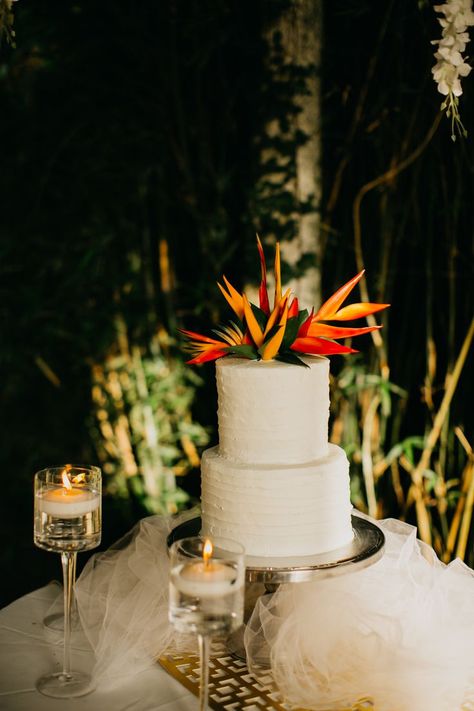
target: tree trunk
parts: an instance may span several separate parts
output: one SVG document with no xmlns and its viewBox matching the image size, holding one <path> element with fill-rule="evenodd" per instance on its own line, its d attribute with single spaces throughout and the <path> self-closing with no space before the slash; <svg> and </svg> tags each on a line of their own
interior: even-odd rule
<svg viewBox="0 0 474 711">
<path fill-rule="evenodd" d="M 292 107 L 282 121 L 282 115 L 270 117 L 265 126 L 261 154 L 261 164 L 270 168 L 261 175 L 261 192 L 270 207 L 275 194 L 286 195 L 286 199 L 278 204 L 287 206 L 285 212 L 277 208 L 272 215 L 275 238 L 280 238 L 285 231 L 288 238 L 281 242 L 282 258 L 289 265 L 292 276 L 287 282 L 297 295 L 303 308 L 320 304 L 320 271 L 321 140 L 320 75 L 322 33 L 322 0 L 293 0 L 289 8 L 266 29 L 266 37 L 269 47 L 278 50 L 279 61 L 275 64 L 269 51 L 269 71 L 277 81 L 287 83 L 292 92 L 291 99 Z M 269 234 L 264 232 L 261 236 L 266 240 Z"/>
</svg>

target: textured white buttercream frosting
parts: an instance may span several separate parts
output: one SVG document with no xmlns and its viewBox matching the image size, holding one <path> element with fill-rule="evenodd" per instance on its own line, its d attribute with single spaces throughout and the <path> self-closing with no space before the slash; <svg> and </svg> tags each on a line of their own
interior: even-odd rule
<svg viewBox="0 0 474 711">
<path fill-rule="evenodd" d="M 243 544 L 248 555 L 277 557 L 314 555 L 341 547 L 352 541 L 351 512 L 349 481 L 349 463 L 343 450 L 335 445 L 328 445 L 329 387 L 329 361 L 325 358 L 304 356 L 308 368 L 273 361 L 267 362 L 230 358 L 218 360 L 216 366 L 218 399 L 219 446 L 204 451 L 202 462 L 202 534 L 235 539 Z"/>
<path fill-rule="evenodd" d="M 315 461 L 297 465 L 250 465 L 233 461 L 221 455 L 219 446 L 206 450 L 202 459 L 202 518 L 204 535 L 229 538 L 239 541 L 245 548 L 247 554 L 254 556 L 300 556 L 317 554 L 341 547 L 352 540 L 351 509 L 349 494 L 349 465 L 343 449 L 330 444 L 327 455 Z"/>
<path fill-rule="evenodd" d="M 280 464 L 308 462 L 327 455 L 329 403 L 329 362 L 327 358 L 306 356 L 302 358 L 309 368 L 274 361 L 256 361 L 234 358 L 226 358 L 216 361 L 216 373 L 218 393 L 218 420 L 220 453 L 232 460 L 250 463 Z"/>
</svg>

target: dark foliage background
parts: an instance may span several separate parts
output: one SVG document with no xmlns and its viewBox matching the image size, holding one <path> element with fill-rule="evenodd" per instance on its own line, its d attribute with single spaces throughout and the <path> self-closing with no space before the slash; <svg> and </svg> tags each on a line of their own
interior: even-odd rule
<svg viewBox="0 0 474 711">
<path fill-rule="evenodd" d="M 280 108 L 266 71 L 264 29 L 287 5 L 279 0 L 162 0 L 158 2 L 22 0 L 15 4 L 16 50 L 3 46 L 0 65 L 0 222 L 2 413 L 1 467 L 3 547 L 1 558 L 4 603 L 58 575 L 58 561 L 32 547 L 32 472 L 52 462 L 98 460 L 91 432 L 90 366 L 102 360 L 116 338 L 116 317 L 122 315 L 134 342 L 146 343 L 160 324 L 172 334 L 179 325 L 205 329 L 220 313 L 214 281 L 224 270 L 236 285 L 255 277 L 254 224 L 255 187 L 260 168 L 255 143 L 266 121 Z M 384 319 L 391 380 L 409 393 L 405 399 L 393 399 L 401 414 L 388 422 L 387 446 L 415 434 L 423 436 L 442 395 L 445 374 L 453 364 L 472 317 L 473 139 L 451 143 L 449 122 L 443 119 L 428 146 L 406 170 L 369 193 L 361 205 L 362 245 L 372 300 L 391 301 L 392 307 Z M 325 3 L 323 77 L 324 221 L 323 290 L 327 295 L 356 272 L 352 203 L 361 187 L 419 147 L 436 118 L 441 100 L 431 77 L 432 39 L 440 35 L 431 4 L 412 1 L 343 0 Z M 104 514 L 104 548 L 144 513 L 137 501 L 107 499 Z M 470 358 L 452 405 L 449 422 L 472 434 Z M 211 428 L 215 425 L 215 399 L 212 368 L 206 368 L 194 407 L 194 418 Z M 455 437 L 446 432 L 445 479 L 459 477 L 464 455 Z M 461 107 L 464 123 L 473 135 L 473 77 L 465 79 Z M 430 382 L 434 408 L 427 407 L 424 389 L 428 370 L 428 342 L 436 346 L 437 365 Z M 375 371 L 378 362 L 367 337 L 360 362 Z M 388 482 L 379 482 L 387 514 L 393 507 Z M 194 497 L 200 493 L 196 471 L 183 484 Z M 158 267 L 165 247 L 171 264 L 168 276 Z M 336 374 L 344 363 L 334 360 Z"/>
</svg>

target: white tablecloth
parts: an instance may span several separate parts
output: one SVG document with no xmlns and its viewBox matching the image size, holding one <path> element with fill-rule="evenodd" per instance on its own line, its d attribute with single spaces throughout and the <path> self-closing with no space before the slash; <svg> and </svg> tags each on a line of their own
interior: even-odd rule
<svg viewBox="0 0 474 711">
<path fill-rule="evenodd" d="M 59 593 L 58 585 L 53 583 L 25 596 L 0 611 L 0 711 L 196 711 L 197 700 L 157 664 L 154 668 L 123 681 L 118 688 L 111 691 L 96 691 L 81 698 L 69 700 L 58 700 L 42 696 L 35 690 L 35 679 L 49 671 L 60 671 L 62 660 L 62 634 L 47 631 L 43 626 L 42 620 Z M 72 667 L 86 671 L 93 666 L 93 654 L 83 634 L 75 632 L 72 639 Z"/>
</svg>

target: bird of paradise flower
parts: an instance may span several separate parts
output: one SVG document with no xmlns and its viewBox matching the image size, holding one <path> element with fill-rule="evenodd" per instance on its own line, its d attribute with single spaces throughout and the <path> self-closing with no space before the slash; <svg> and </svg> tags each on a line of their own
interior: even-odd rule
<svg viewBox="0 0 474 711">
<path fill-rule="evenodd" d="M 364 274 L 364 269 L 341 287 L 314 314 L 314 307 L 310 312 L 306 309 L 299 310 L 298 297 L 292 296 L 290 288 L 282 295 L 280 245 L 276 244 L 274 269 L 275 285 L 273 304 L 271 309 L 268 295 L 266 262 L 261 241 L 257 236 L 257 243 L 261 268 L 261 280 L 259 288 L 259 307 L 249 301 L 245 293 L 239 293 L 223 275 L 224 286 L 218 282 L 219 289 L 237 318 L 213 331 L 217 338 L 213 338 L 191 331 L 180 329 L 188 340 L 185 347 L 193 356 L 188 364 L 199 364 L 227 356 L 232 356 L 267 361 L 273 359 L 293 364 L 306 365 L 296 354 L 325 355 L 356 353 L 353 348 L 340 344 L 337 340 L 355 337 L 382 328 L 378 326 L 349 328 L 331 325 L 326 321 L 343 322 L 365 317 L 386 308 L 390 304 L 368 303 L 354 303 L 341 308 L 343 303 Z"/>
</svg>

